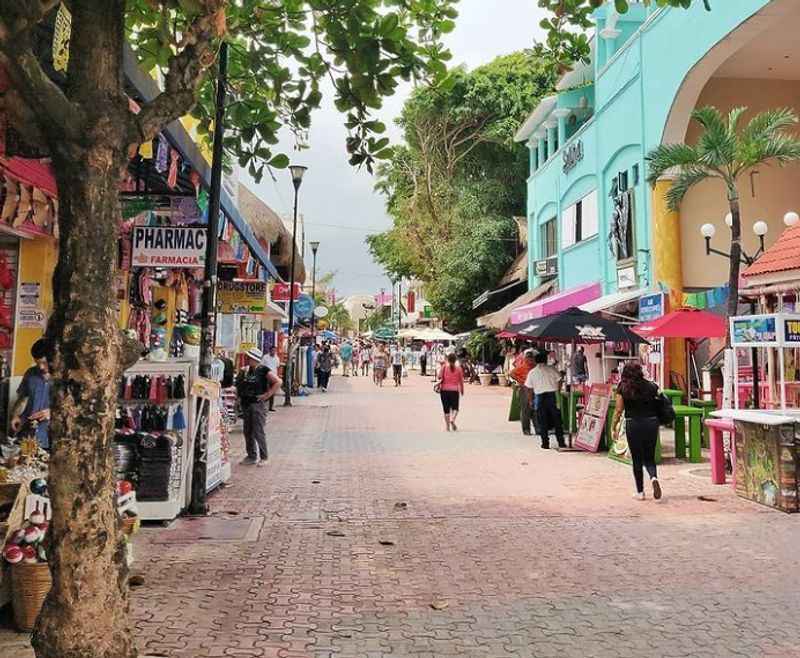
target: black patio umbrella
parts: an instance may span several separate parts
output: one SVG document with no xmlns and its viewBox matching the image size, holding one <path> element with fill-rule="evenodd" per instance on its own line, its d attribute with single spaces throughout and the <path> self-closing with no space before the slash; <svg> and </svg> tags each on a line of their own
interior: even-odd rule
<svg viewBox="0 0 800 658">
<path fill-rule="evenodd" d="M 635 345 L 647 341 L 625 326 L 613 320 L 572 307 L 556 314 L 531 320 L 506 327 L 505 332 L 527 339 L 569 344 L 578 343 L 626 342 Z"/>
</svg>

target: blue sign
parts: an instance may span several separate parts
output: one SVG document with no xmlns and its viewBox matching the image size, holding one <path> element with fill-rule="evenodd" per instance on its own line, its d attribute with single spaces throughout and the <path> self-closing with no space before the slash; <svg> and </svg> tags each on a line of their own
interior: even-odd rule
<svg viewBox="0 0 800 658">
<path fill-rule="evenodd" d="M 639 322 L 647 322 L 655 320 L 664 315 L 664 293 L 654 293 L 640 298 L 639 303 Z"/>
<path fill-rule="evenodd" d="M 310 295 L 302 293 L 294 303 L 294 309 L 296 314 L 299 319 L 311 319 L 314 307 L 314 302 Z"/>
</svg>

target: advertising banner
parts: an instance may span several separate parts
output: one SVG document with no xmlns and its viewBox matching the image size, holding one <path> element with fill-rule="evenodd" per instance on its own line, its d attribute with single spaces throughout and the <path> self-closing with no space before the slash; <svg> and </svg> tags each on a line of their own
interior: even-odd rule
<svg viewBox="0 0 800 658">
<path fill-rule="evenodd" d="M 138 267 L 205 268 L 206 237 L 207 231 L 205 227 L 179 227 L 135 226 L 133 230 L 132 243 L 132 265 Z"/>
<path fill-rule="evenodd" d="M 260 281 L 235 281 L 219 281 L 218 286 L 217 305 L 219 313 L 228 314 L 260 314 L 265 312 L 266 308 L 267 286 L 266 282 Z"/>
<path fill-rule="evenodd" d="M 605 425 L 612 392 L 611 384 L 593 384 L 591 388 L 587 402 L 579 423 L 578 434 L 575 444 L 578 447 L 591 452 L 598 452 Z"/>
<path fill-rule="evenodd" d="M 664 315 L 664 293 L 656 293 L 641 297 L 639 301 L 639 322 L 648 322 L 658 319 Z"/>
<path fill-rule="evenodd" d="M 776 346 L 780 344 L 780 338 L 778 331 L 780 326 L 775 315 L 756 315 L 731 318 L 731 341 L 734 346 L 765 346 L 772 345 Z"/>
<path fill-rule="evenodd" d="M 272 301 L 279 302 L 287 302 L 290 298 L 290 285 L 287 283 L 275 283 L 273 287 L 272 286 L 271 297 Z M 298 299 L 302 291 L 302 287 L 300 283 L 294 283 L 294 292 L 292 296 L 295 301 Z"/>
</svg>

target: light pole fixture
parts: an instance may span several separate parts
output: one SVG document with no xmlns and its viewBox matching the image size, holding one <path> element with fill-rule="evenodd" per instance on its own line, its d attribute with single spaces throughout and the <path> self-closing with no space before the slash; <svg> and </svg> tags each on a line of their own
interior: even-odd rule
<svg viewBox="0 0 800 658">
<path fill-rule="evenodd" d="M 759 248 L 754 254 L 748 255 L 742 248 L 741 255 L 741 263 L 747 266 L 751 265 L 765 250 L 765 246 L 764 239 L 769 229 L 768 225 L 764 220 L 759 220 L 754 223 L 752 227 L 753 232 L 759 239 Z M 710 223 L 705 223 L 700 228 L 700 232 L 705 241 L 706 249 L 706 255 L 716 254 L 731 259 L 731 254 L 716 249 L 711 247 L 711 239 L 716 235 L 716 228 L 714 224 Z M 800 221 L 800 217 L 795 213 L 787 213 L 783 220 L 790 226 L 789 221 L 794 220 L 795 222 Z M 732 214 L 728 213 L 724 220 L 726 225 L 730 228 L 733 222 Z"/>
<path fill-rule="evenodd" d="M 291 388 L 293 380 L 293 347 L 294 339 L 293 335 L 294 327 L 294 293 L 297 244 L 296 236 L 297 230 L 298 200 L 298 194 L 304 175 L 308 168 L 301 165 L 290 165 L 290 169 L 294 191 L 292 246 L 292 252 L 290 278 L 288 339 L 287 360 L 284 370 L 284 385 L 285 393 L 284 406 L 292 406 L 291 399 Z"/>
<path fill-rule="evenodd" d="M 312 277 L 312 298 L 313 306 L 311 322 L 312 322 L 312 338 L 313 344 L 316 344 L 316 303 L 315 290 L 316 268 L 316 263 L 317 253 L 320 243 L 319 241 L 310 241 L 310 246 L 313 254 Z"/>
</svg>

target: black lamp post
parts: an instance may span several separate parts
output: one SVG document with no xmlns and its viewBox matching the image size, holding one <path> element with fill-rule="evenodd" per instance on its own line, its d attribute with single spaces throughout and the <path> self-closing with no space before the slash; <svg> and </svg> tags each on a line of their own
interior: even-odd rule
<svg viewBox="0 0 800 658">
<path fill-rule="evenodd" d="M 753 231 L 759 239 L 759 249 L 751 256 L 741 249 L 741 263 L 749 267 L 765 250 L 764 238 L 768 231 L 768 224 L 764 221 L 756 221 L 753 225 Z M 700 231 L 705 240 L 706 250 L 706 255 L 717 254 L 730 260 L 731 254 L 711 247 L 711 240 L 716 232 L 716 227 L 711 223 L 706 223 L 700 227 Z M 756 409 L 760 409 L 760 388 L 758 367 L 758 351 L 754 346 L 751 350 L 751 358 L 753 366 L 753 402 Z M 784 216 L 784 223 L 790 227 L 796 225 L 800 219 L 796 213 L 790 212 Z M 732 216 L 729 212 L 724 219 L 729 229 L 732 225 Z M 751 302 L 751 315 L 756 313 L 756 302 Z"/>
<path fill-rule="evenodd" d="M 294 293 L 297 246 L 296 234 L 297 230 L 298 200 L 298 193 L 307 167 L 299 165 L 290 165 L 290 169 L 294 190 L 293 224 L 292 239 L 292 252 L 290 278 L 288 343 L 286 367 L 284 369 L 284 387 L 285 393 L 284 406 L 292 406 L 291 399 L 293 376 L 294 338 L 293 334 L 294 328 Z"/>
<path fill-rule="evenodd" d="M 317 253 L 320 243 L 319 241 L 311 241 L 310 244 L 313 256 L 312 275 L 312 298 L 313 306 L 311 323 L 312 321 L 312 339 L 315 345 L 316 343 L 316 305 L 315 290 L 316 268 L 316 263 Z"/>
</svg>

